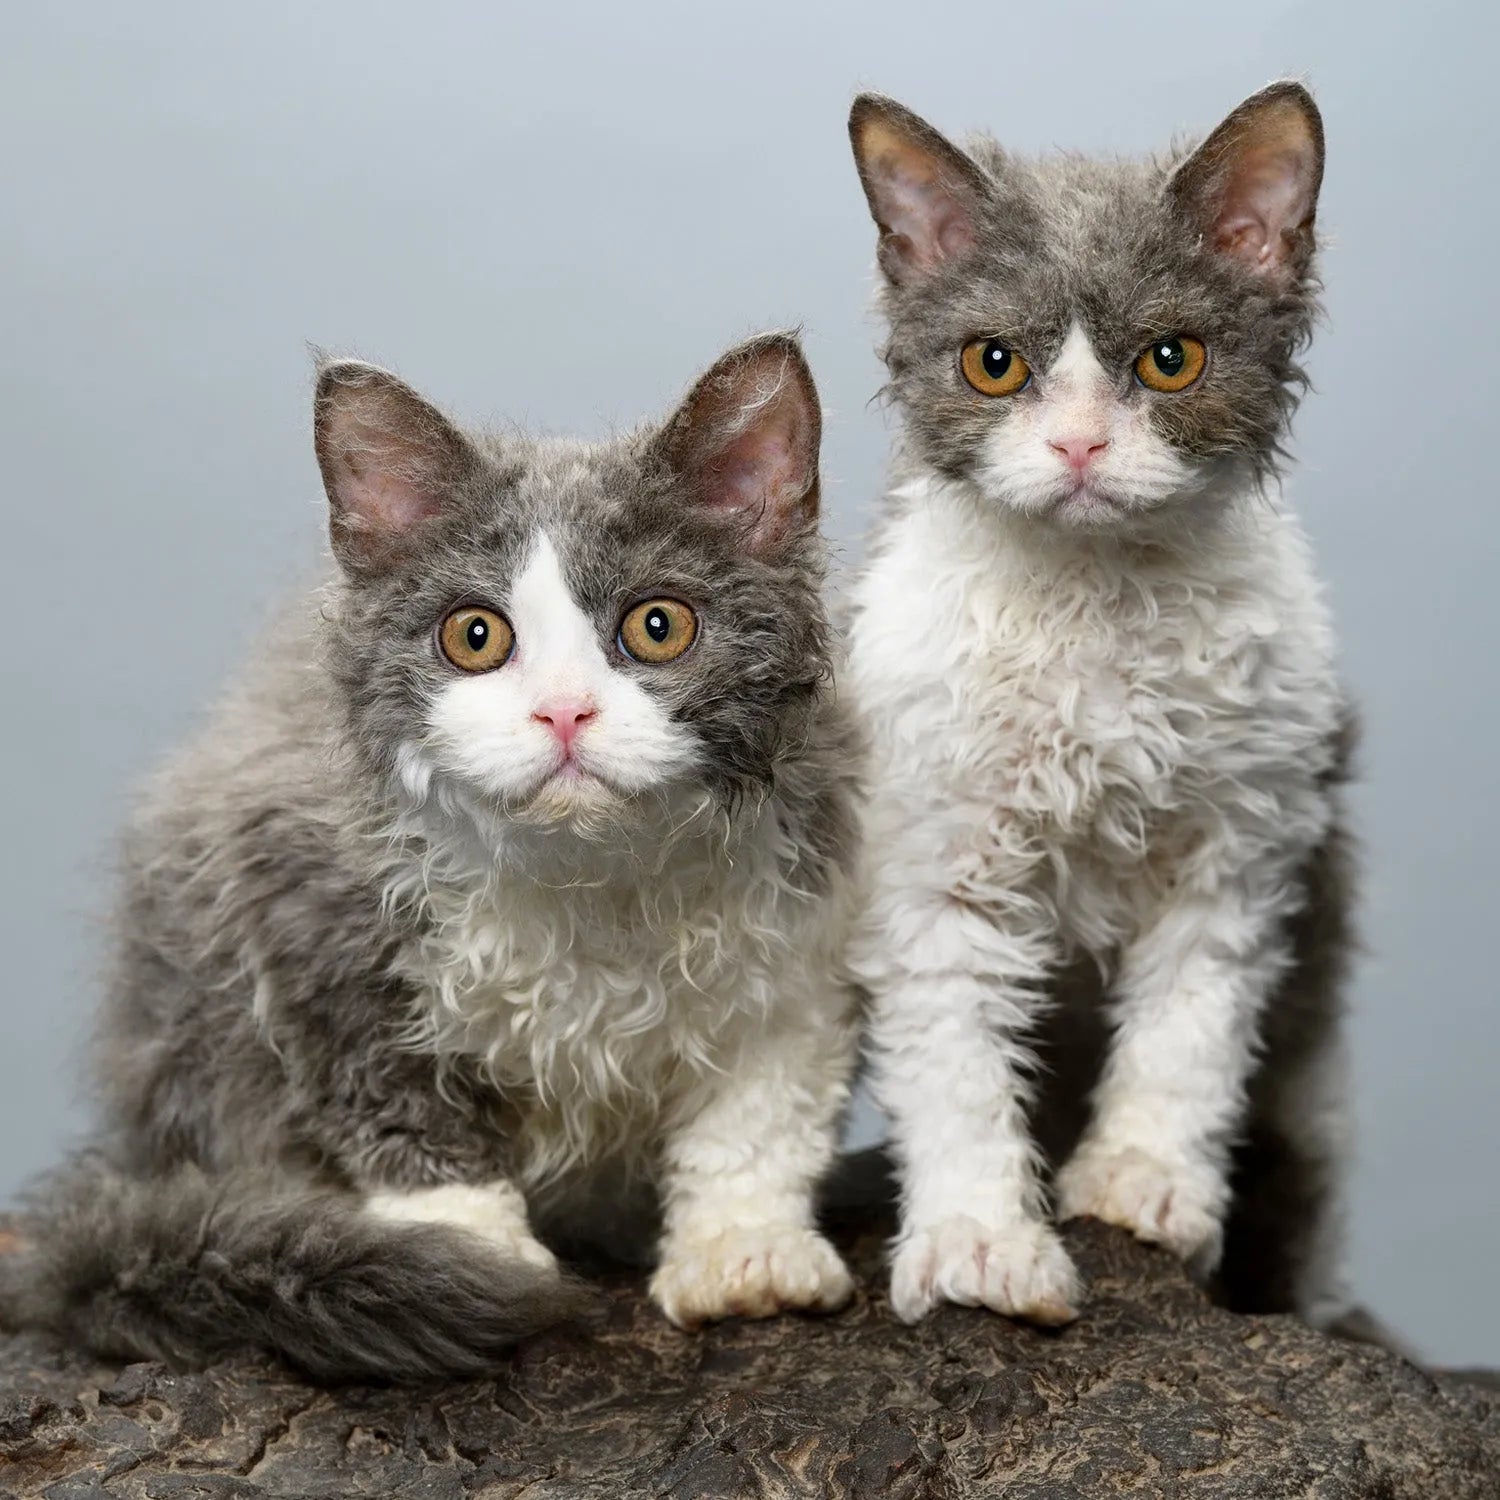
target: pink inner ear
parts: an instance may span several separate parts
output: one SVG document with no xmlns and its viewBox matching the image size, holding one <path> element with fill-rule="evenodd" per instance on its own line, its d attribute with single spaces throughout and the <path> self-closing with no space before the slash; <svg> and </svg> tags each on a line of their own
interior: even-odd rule
<svg viewBox="0 0 1500 1500">
<path fill-rule="evenodd" d="M 767 395 L 764 385 L 745 391 L 737 417 L 741 424 L 700 456 L 697 487 L 700 503 L 713 511 L 740 518 L 747 528 L 744 539 L 752 552 L 774 549 L 816 505 L 816 436 L 808 431 L 809 418 L 795 385 L 780 384 Z"/>
<path fill-rule="evenodd" d="M 1286 235 L 1305 224 L 1311 208 L 1309 186 L 1313 168 L 1311 152 L 1280 145 L 1248 149 L 1237 163 L 1215 224 L 1215 239 L 1219 249 L 1258 264 L 1281 263 L 1287 255 Z"/>
<path fill-rule="evenodd" d="M 437 512 L 440 507 L 429 489 L 413 475 L 402 471 L 402 454 L 392 448 L 387 439 L 384 452 L 374 443 L 359 449 L 346 448 L 337 454 L 336 485 L 340 507 L 363 526 L 379 532 L 400 533 Z"/>
<path fill-rule="evenodd" d="M 772 506 L 778 496 L 791 488 L 795 480 L 796 460 L 787 433 L 777 430 L 752 429 L 736 437 L 709 465 L 704 500 L 712 507 L 732 512 Z"/>
<path fill-rule="evenodd" d="M 768 556 L 816 520 L 818 500 L 817 472 L 820 419 L 816 393 L 800 349 L 787 335 L 763 335 L 726 353 L 699 381 L 659 435 L 660 453 L 682 486 L 682 499 L 695 508 L 729 518 L 742 545 L 750 552 Z"/>
<path fill-rule="evenodd" d="M 945 177 L 943 163 L 924 149 L 878 125 L 869 125 L 864 132 L 866 171 L 878 221 L 898 240 L 903 261 L 924 270 L 970 248 L 977 239 L 971 217 Z"/>
<path fill-rule="evenodd" d="M 898 164 L 886 183 L 890 208 L 889 228 L 904 240 L 909 248 L 906 258 L 924 270 L 972 247 L 976 239 L 972 223 L 934 174 L 921 175 L 904 164 Z"/>
</svg>

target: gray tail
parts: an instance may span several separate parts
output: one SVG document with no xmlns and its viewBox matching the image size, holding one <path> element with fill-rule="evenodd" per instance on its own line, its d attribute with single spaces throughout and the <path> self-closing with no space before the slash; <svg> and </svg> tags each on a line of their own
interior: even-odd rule
<svg viewBox="0 0 1500 1500">
<path fill-rule="evenodd" d="M 150 1180 L 126 1177 L 98 1158 L 86 1158 L 44 1184 L 15 1226 L 19 1243 L 0 1256 L 0 1326 L 43 1328 L 108 1358 L 159 1359 L 182 1368 L 248 1352 L 275 1354 L 315 1379 L 415 1382 L 492 1373 L 516 1340 L 584 1312 L 590 1299 L 582 1285 L 535 1266 L 506 1259 L 467 1232 L 436 1225 L 381 1223 L 336 1193 L 292 1189 L 254 1177 L 209 1177 L 193 1169 Z"/>
</svg>

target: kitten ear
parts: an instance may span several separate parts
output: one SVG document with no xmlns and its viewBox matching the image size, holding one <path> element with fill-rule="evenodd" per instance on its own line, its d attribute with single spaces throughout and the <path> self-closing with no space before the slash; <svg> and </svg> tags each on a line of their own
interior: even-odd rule
<svg viewBox="0 0 1500 1500">
<path fill-rule="evenodd" d="M 883 271 L 893 283 L 905 282 L 970 249 L 977 240 L 977 212 L 990 193 L 990 181 L 977 163 L 914 113 L 885 96 L 865 92 L 855 99 L 849 119 L 849 131 L 860 179 L 880 235 L 878 258 Z"/>
<path fill-rule="evenodd" d="M 318 372 L 314 423 L 316 452 L 330 506 L 330 533 L 335 557 L 351 573 L 378 571 L 400 559 L 426 521 L 441 513 L 451 488 L 471 472 L 477 460 L 468 442 L 446 418 L 394 374 L 359 361 L 341 360 L 323 364 Z"/>
<path fill-rule="evenodd" d="M 815 385 L 796 337 L 786 333 L 765 333 L 728 351 L 702 376 L 656 438 L 657 451 L 702 509 L 741 521 L 747 551 L 770 558 L 816 523 L 819 499 L 818 469 L 821 417 Z"/>
<path fill-rule="evenodd" d="M 1324 139 L 1321 116 L 1310 94 L 1299 82 L 1283 81 L 1271 85 L 1243 101 L 1174 173 L 1168 183 L 1168 196 L 1199 230 L 1208 248 L 1239 261 L 1260 274 L 1293 281 L 1306 274 L 1314 248 L 1313 227 L 1324 162 Z"/>
</svg>

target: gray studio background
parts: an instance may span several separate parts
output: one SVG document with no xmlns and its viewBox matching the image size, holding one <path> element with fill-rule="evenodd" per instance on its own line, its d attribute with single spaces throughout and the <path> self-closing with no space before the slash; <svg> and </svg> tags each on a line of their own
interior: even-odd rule
<svg viewBox="0 0 1500 1500">
<path fill-rule="evenodd" d="M 802 322 L 828 410 L 825 466 L 830 526 L 852 560 L 880 479 L 887 431 L 869 399 L 880 380 L 868 307 L 873 238 L 843 136 L 849 95 L 880 86 L 952 130 L 985 123 L 1018 148 L 1140 149 L 1212 124 L 1246 92 L 1287 71 L 1310 79 L 1327 116 L 1328 319 L 1310 363 L 1318 387 L 1299 419 L 1293 493 L 1315 532 L 1368 727 L 1361 811 L 1369 861 L 1368 957 L 1358 987 L 1360 1160 L 1354 1200 L 1357 1281 L 1368 1302 L 1441 1361 L 1500 1363 L 1496 933 L 1495 658 L 1500 642 L 1500 527 L 1492 398 L 1496 355 L 1495 22 L 1488 4 L 985 5 L 636 4 L 183 4 L 7 6 L 0 69 L 0 479 L 4 986 L 0 1025 L 0 1203 L 81 1130 L 72 1064 L 96 989 L 112 836 L 131 784 L 230 678 L 269 606 L 319 567 L 322 502 L 309 442 L 307 341 L 389 362 L 456 413 L 592 431 L 663 408 L 725 343 L 766 325 Z"/>
</svg>

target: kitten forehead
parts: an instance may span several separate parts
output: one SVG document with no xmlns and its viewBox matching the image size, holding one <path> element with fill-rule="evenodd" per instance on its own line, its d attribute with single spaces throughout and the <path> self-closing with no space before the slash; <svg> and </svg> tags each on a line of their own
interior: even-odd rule
<svg viewBox="0 0 1500 1500">
<path fill-rule="evenodd" d="M 549 533 L 543 529 L 534 534 L 511 592 L 512 624 L 517 633 L 519 661 L 536 668 L 558 670 L 583 664 L 603 666 L 603 655 L 596 628 L 571 591 L 556 547 Z"/>
<path fill-rule="evenodd" d="M 1050 383 L 1082 391 L 1101 382 L 1107 383 L 1108 376 L 1087 334 L 1081 325 L 1075 321 L 1071 325 L 1061 347 L 1046 373 Z"/>
<path fill-rule="evenodd" d="M 1003 185 L 996 211 L 1003 220 L 1025 204 L 1021 218 L 1035 227 L 1022 245 L 992 235 L 989 255 L 976 258 L 973 269 L 981 284 L 1001 282 L 1039 353 L 1058 349 L 1076 324 L 1083 324 L 1096 353 L 1105 362 L 1122 359 L 1148 338 L 1177 329 L 1178 322 L 1198 323 L 1217 310 L 1205 305 L 1202 284 L 1192 274 L 1196 247 L 1193 235 L 1165 215 L 1161 200 L 1167 169 L 1156 161 L 1104 161 L 1069 155 L 1028 160 L 1001 154 L 993 140 L 973 142 L 975 158 L 992 166 Z"/>
</svg>

